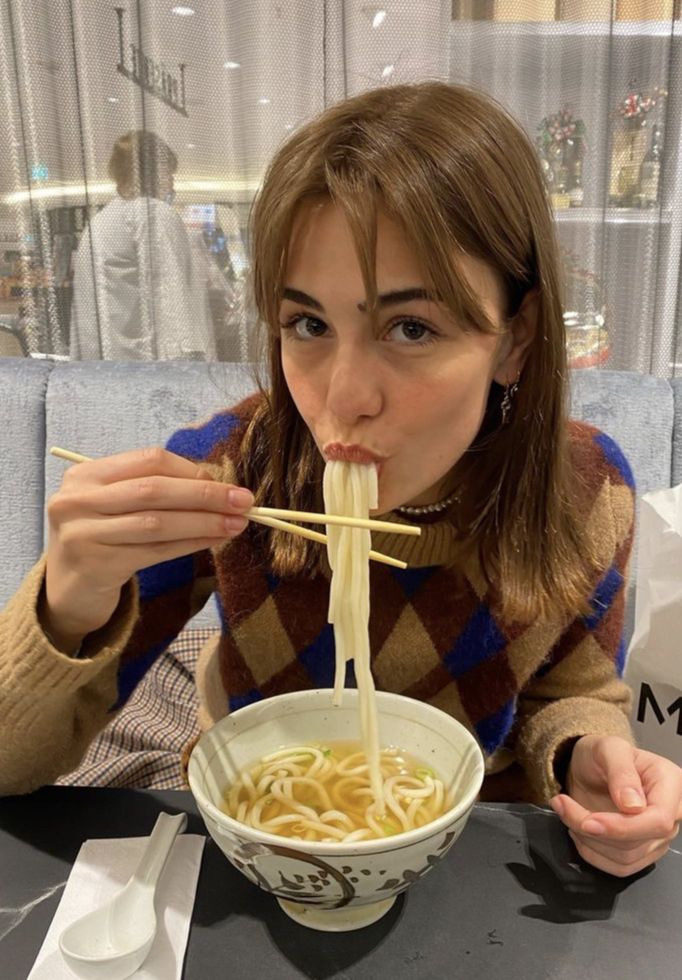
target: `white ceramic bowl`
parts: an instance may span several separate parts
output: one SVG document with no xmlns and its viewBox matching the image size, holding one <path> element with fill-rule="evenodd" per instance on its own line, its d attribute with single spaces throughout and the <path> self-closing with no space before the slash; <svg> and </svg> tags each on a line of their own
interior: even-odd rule
<svg viewBox="0 0 682 980">
<path fill-rule="evenodd" d="M 333 707 L 331 690 L 313 690 L 290 693 L 254 703 L 222 719 L 199 740 L 190 757 L 188 769 L 189 784 L 210 834 L 229 859 L 249 880 L 275 896 L 286 913 L 303 925 L 330 931 L 344 931 L 372 924 L 388 911 L 399 894 L 439 863 L 462 832 L 481 786 L 484 774 L 484 759 L 477 741 L 463 725 L 434 706 L 398 695 L 377 691 L 381 747 L 396 745 L 433 769 L 454 793 L 455 806 L 426 826 L 382 839 L 351 843 L 295 841 L 254 829 L 227 816 L 218 806 L 225 791 L 242 768 L 254 764 L 264 755 L 290 745 L 359 739 L 358 697 L 356 689 L 345 690 L 342 707 Z"/>
</svg>

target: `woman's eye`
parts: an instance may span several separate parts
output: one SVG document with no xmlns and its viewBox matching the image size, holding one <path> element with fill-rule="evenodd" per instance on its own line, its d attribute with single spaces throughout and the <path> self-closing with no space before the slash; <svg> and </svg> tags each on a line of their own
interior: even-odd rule
<svg viewBox="0 0 682 980">
<path fill-rule="evenodd" d="M 390 339 L 399 343 L 412 344 L 422 344 L 431 342 L 436 336 L 435 332 L 420 321 L 411 319 L 404 319 L 394 324 L 389 330 L 387 335 Z"/>
<path fill-rule="evenodd" d="M 327 329 L 326 324 L 317 318 L 306 315 L 299 315 L 292 318 L 282 325 L 284 329 L 292 330 L 297 338 L 303 340 L 308 340 L 312 338 L 323 336 Z"/>
</svg>

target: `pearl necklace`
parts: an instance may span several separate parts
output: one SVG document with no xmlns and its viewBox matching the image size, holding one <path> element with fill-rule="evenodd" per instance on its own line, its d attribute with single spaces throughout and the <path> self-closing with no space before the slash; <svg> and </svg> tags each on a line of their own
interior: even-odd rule
<svg viewBox="0 0 682 980">
<path fill-rule="evenodd" d="M 395 508 L 396 512 L 409 516 L 420 516 L 435 513 L 439 513 L 445 510 L 459 498 L 459 492 L 455 491 L 451 495 L 440 501 L 431 504 L 410 506 L 406 505 Z"/>
</svg>

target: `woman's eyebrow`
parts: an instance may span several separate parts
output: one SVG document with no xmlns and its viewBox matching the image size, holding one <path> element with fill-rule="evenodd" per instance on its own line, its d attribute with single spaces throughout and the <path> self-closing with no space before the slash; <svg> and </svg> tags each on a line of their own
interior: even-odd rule
<svg viewBox="0 0 682 980">
<path fill-rule="evenodd" d="M 437 301 L 437 297 L 424 287 L 413 287 L 386 293 L 378 295 L 378 302 L 381 307 L 418 300 L 424 300 Z M 325 308 L 320 302 L 303 291 L 286 287 L 283 291 L 283 298 L 306 305 L 323 313 Z M 357 308 L 363 313 L 366 309 L 366 304 L 362 302 L 357 304 Z"/>
</svg>

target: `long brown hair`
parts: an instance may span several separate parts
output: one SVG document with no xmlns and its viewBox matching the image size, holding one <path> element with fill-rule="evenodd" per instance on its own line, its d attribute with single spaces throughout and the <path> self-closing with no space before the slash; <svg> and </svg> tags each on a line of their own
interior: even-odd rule
<svg viewBox="0 0 682 980">
<path fill-rule="evenodd" d="M 495 585 L 506 618 L 526 621 L 539 616 L 572 616 L 585 609 L 598 562 L 576 509 L 565 422 L 566 359 L 558 255 L 550 209 L 535 151 L 519 124 L 494 99 L 466 87 L 432 82 L 375 89 L 336 105 L 297 131 L 280 149 L 270 164 L 250 217 L 256 309 L 268 330 L 270 385 L 246 438 L 240 475 L 247 486 L 257 487 L 257 500 L 298 509 L 320 509 L 323 460 L 287 389 L 281 366 L 278 317 L 294 220 L 303 204 L 324 195 L 341 208 L 353 232 L 370 312 L 376 307 L 375 255 L 377 210 L 381 208 L 400 224 L 421 261 L 430 286 L 459 321 L 486 332 L 506 331 L 529 289 L 537 292 L 537 330 L 526 360 L 510 423 L 502 427 L 500 414 L 501 388 L 493 382 L 483 427 L 455 471 L 464 491 L 464 505 L 456 518 L 464 542 L 476 551 L 487 580 Z M 455 260 L 459 251 L 483 260 L 496 271 L 504 283 L 507 305 L 502 325 L 489 320 Z M 276 531 L 266 538 L 275 571 L 282 575 L 314 570 L 320 547 Z"/>
</svg>

